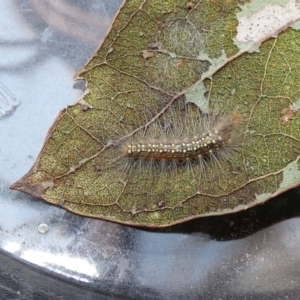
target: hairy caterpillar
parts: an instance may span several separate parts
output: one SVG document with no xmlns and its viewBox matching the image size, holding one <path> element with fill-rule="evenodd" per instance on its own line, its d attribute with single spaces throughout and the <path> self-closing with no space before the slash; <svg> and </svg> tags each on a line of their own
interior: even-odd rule
<svg viewBox="0 0 300 300">
<path fill-rule="evenodd" d="M 222 161 L 227 161 L 231 159 L 240 145 L 240 136 L 237 129 L 241 119 L 240 115 L 237 112 L 227 116 L 212 112 L 208 114 L 201 114 L 199 110 L 194 107 L 192 111 L 178 117 L 173 111 L 162 119 L 156 121 L 148 127 L 120 144 L 121 156 L 125 162 L 125 168 L 127 171 L 133 168 L 148 166 L 163 170 L 170 170 L 180 168 L 186 166 L 190 169 L 194 165 L 199 165 L 202 171 L 210 164 L 218 164 Z"/>
</svg>

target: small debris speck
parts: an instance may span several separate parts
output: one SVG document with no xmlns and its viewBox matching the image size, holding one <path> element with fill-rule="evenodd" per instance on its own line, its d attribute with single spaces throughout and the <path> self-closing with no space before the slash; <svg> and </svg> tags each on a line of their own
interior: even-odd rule
<svg viewBox="0 0 300 300">
<path fill-rule="evenodd" d="M 81 107 L 82 111 L 87 111 L 91 108 L 86 104 L 83 104 Z"/>
<path fill-rule="evenodd" d="M 158 41 L 154 41 L 149 44 L 149 48 L 153 50 L 161 50 L 162 48 L 162 46 L 161 42 Z"/>
<path fill-rule="evenodd" d="M 39 233 L 44 234 L 48 232 L 49 230 L 49 226 L 47 224 L 43 223 L 42 223 L 38 226 L 38 229 Z"/>
</svg>

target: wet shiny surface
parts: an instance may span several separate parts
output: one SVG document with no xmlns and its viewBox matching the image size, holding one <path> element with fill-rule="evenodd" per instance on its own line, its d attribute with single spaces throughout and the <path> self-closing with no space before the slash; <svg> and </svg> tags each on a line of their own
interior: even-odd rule
<svg viewBox="0 0 300 300">
<path fill-rule="evenodd" d="M 80 217 L 19 192 L 9 190 L 9 186 L 29 170 L 40 150 L 47 132 L 60 109 L 75 102 L 84 92 L 84 83 L 72 81 L 72 77 L 96 50 L 121 2 L 117 1 L 47 1 L 31 0 L 23 1 L 1 0 L 0 5 L 0 106 L 3 115 L 0 119 L 0 254 L 0 291 L 9 285 L 7 278 L 14 278 L 15 298 L 4 299 L 31 299 L 33 289 L 49 299 L 71 296 L 74 286 L 80 286 L 82 295 L 88 299 L 109 299 L 118 296 L 123 299 L 298 299 L 300 275 L 300 216 L 299 194 L 295 190 L 286 194 L 284 199 L 275 199 L 264 205 L 235 215 L 195 221 L 168 229 L 153 231 L 133 228 L 99 220 Z M 41 281 L 48 276 L 53 281 L 48 291 L 38 280 L 31 281 L 15 276 L 23 268 L 28 276 L 37 270 L 42 270 Z M 27 263 L 10 270 L 5 264 L 21 261 Z M 54 283 L 65 279 L 64 296 Z"/>
</svg>

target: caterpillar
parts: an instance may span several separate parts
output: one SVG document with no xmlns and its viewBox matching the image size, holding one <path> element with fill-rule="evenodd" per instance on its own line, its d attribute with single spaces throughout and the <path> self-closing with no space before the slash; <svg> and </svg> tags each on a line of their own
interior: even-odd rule
<svg viewBox="0 0 300 300">
<path fill-rule="evenodd" d="M 241 138 L 238 129 L 241 119 L 239 113 L 235 112 L 228 116 L 223 116 L 219 113 L 211 112 L 207 114 L 202 114 L 199 110 L 194 108 L 192 113 L 186 113 L 180 118 L 173 111 L 161 120 L 157 120 L 151 125 L 120 144 L 121 157 L 125 160 L 125 169 L 128 170 L 146 165 L 162 170 L 169 170 L 186 166 L 190 169 L 194 165 L 198 165 L 203 170 L 211 164 L 218 164 L 225 161 L 231 160 L 240 145 Z"/>
</svg>

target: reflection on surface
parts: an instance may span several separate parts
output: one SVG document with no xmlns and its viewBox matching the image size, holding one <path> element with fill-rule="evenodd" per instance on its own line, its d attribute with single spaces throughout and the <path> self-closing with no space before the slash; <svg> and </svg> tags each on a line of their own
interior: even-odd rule
<svg viewBox="0 0 300 300">
<path fill-rule="evenodd" d="M 14 96 L 4 85 L 0 83 L 0 120 L 8 116 L 13 113 L 20 103 Z M 0 56 L 1 58 L 1 54 Z"/>
<path fill-rule="evenodd" d="M 4 250 L 10 253 L 14 254 L 21 249 L 21 245 L 20 243 L 12 242 L 11 242 L 8 240 L 6 241 L 1 245 L 3 249 Z"/>
<path fill-rule="evenodd" d="M 58 0 L 54 1 L 50 0 L 46 0 L 42 1 L 38 0 L 31 0 L 27 2 L 27 9 L 30 8 L 36 14 L 38 14 L 41 19 L 53 29 L 78 40 L 93 43 L 99 39 L 99 31 L 104 35 L 103 29 L 108 28 L 111 23 L 111 16 L 106 13 L 120 3 L 120 1 L 116 1 L 116 3 L 111 5 L 106 1 L 97 1 L 94 3 L 90 1 L 90 7 L 88 6 L 83 7 L 82 3 L 73 1 L 71 2 L 64 0 Z M 24 12 L 24 17 L 32 16 L 32 12 Z M 98 30 L 93 30 L 90 28 L 97 28 Z"/>
<path fill-rule="evenodd" d="M 57 272 L 59 274 L 64 275 L 68 277 L 73 277 L 73 278 L 81 281 L 90 282 L 91 280 L 90 278 L 97 277 L 99 275 L 95 266 L 87 261 L 87 258 L 71 257 L 67 254 L 55 254 L 49 253 L 45 251 L 31 250 L 26 250 L 20 257 L 20 258 L 32 263 L 37 264 L 38 266 L 47 268 L 48 270 Z M 86 274 L 89 278 L 88 279 L 83 278 Z"/>
</svg>

